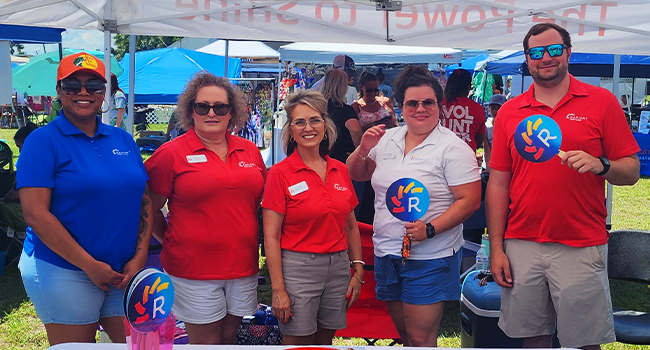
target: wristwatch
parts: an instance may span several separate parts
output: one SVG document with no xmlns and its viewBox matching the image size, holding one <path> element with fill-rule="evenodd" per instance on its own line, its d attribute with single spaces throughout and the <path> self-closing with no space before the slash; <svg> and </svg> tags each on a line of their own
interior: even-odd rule
<svg viewBox="0 0 650 350">
<path fill-rule="evenodd" d="M 609 170 L 611 166 L 611 165 L 608 159 L 604 157 L 598 157 L 598 158 L 605 169 L 596 175 L 600 176 L 605 175 Z"/>
<path fill-rule="evenodd" d="M 436 234 L 435 228 L 431 223 L 427 223 L 426 226 L 426 235 L 428 239 L 429 239 L 433 238 Z"/>
</svg>

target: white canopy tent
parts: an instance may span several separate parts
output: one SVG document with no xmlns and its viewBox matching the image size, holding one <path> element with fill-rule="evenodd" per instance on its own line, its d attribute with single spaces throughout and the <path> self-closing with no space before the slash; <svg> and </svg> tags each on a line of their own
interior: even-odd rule
<svg viewBox="0 0 650 350">
<path fill-rule="evenodd" d="M 259 41 L 244 41 L 228 40 L 227 51 L 226 50 L 226 40 L 219 40 L 210 44 L 196 50 L 196 51 L 206 53 L 213 54 L 221 56 L 225 56 L 241 58 L 253 58 L 260 59 L 267 58 L 279 60 L 280 54 L 276 51 L 265 44 Z"/>
<path fill-rule="evenodd" d="M 335 56 L 342 54 L 346 54 L 353 58 L 356 65 L 372 64 L 383 63 L 387 64 L 400 63 L 456 63 L 461 61 L 462 57 L 462 52 L 456 49 L 432 47 L 400 46 L 360 44 L 330 43 L 310 42 L 303 42 L 284 45 L 279 48 L 280 58 L 284 61 L 307 62 L 322 64 L 331 64 Z"/>
<path fill-rule="evenodd" d="M 586 0 L 402 0 L 401 11 L 377 11 L 375 7 L 396 8 L 397 2 L 385 0 L 280 1 L 226 0 L 219 1 L 135 0 L 5 0 L 0 7 L 0 22 L 6 23 L 81 29 L 98 29 L 114 33 L 144 35 L 165 35 L 199 37 L 217 37 L 242 40 L 268 40 L 302 42 L 309 41 L 374 44 L 452 46 L 456 48 L 520 49 L 523 35 L 533 23 L 550 20 L 566 27 L 572 35 L 575 50 L 581 52 L 628 54 L 650 54 L 650 46 L 644 44 L 650 35 L 650 22 L 646 19 L 648 0 L 616 0 L 605 2 Z"/>
</svg>

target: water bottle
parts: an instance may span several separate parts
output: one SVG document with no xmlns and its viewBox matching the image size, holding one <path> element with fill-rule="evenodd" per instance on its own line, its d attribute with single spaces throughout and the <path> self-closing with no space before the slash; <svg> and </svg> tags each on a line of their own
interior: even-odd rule
<svg viewBox="0 0 650 350">
<path fill-rule="evenodd" d="M 476 270 L 481 271 L 485 270 L 489 270 L 489 257 L 487 254 L 485 245 L 481 244 L 481 248 L 477 251 L 476 256 Z"/>
<path fill-rule="evenodd" d="M 482 236 L 481 244 L 484 245 L 485 245 L 486 250 L 486 254 L 489 258 L 490 253 L 489 236 L 487 230 L 487 228 L 485 228 L 484 233 Z"/>
</svg>

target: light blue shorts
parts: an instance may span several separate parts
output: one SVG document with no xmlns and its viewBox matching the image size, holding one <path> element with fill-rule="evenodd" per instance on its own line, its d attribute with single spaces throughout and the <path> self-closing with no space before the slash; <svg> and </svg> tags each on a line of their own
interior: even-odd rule
<svg viewBox="0 0 650 350">
<path fill-rule="evenodd" d="M 123 305 L 124 290 L 118 289 L 111 286 L 109 291 L 105 292 L 95 285 L 83 271 L 65 269 L 28 255 L 23 250 L 19 265 L 25 289 L 35 308 L 37 314 L 44 324 L 53 323 L 71 325 L 84 325 L 98 322 L 100 318 L 121 316 L 124 314 Z"/>
<path fill-rule="evenodd" d="M 405 265 L 402 265 L 402 257 L 388 255 L 383 257 L 375 257 L 374 275 L 376 280 L 376 298 L 381 301 L 402 301 L 406 303 L 417 305 L 426 305 L 449 300 L 460 300 L 460 274 L 461 252 L 457 252 L 449 257 L 427 260 L 417 260 L 407 259 Z"/>
</svg>

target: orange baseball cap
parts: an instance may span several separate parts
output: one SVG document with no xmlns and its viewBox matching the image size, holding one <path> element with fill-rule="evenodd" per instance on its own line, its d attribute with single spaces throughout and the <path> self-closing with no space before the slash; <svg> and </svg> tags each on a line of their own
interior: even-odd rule
<svg viewBox="0 0 650 350">
<path fill-rule="evenodd" d="M 105 66 L 103 62 L 94 56 L 84 52 L 80 52 L 75 54 L 67 56 L 61 59 L 57 72 L 57 82 L 68 77 L 74 73 L 80 71 L 87 71 L 96 75 L 101 78 L 105 82 L 107 82 L 105 75 Z"/>
</svg>

